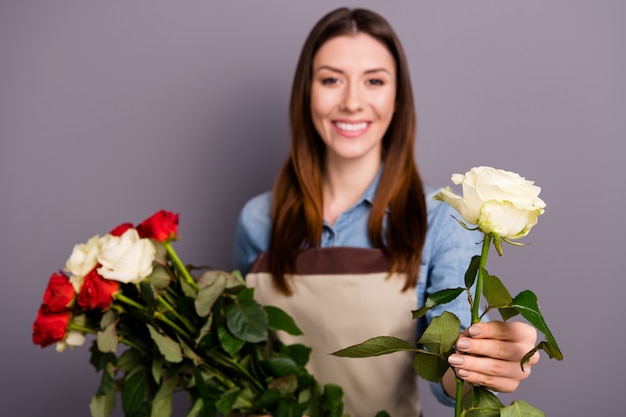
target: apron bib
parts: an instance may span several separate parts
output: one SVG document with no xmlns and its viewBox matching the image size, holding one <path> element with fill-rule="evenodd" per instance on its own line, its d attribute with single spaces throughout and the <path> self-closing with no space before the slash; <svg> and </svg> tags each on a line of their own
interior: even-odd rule
<svg viewBox="0 0 626 417">
<path fill-rule="evenodd" d="M 339 385 L 344 391 L 344 412 L 353 417 L 374 417 L 378 411 L 385 410 L 393 417 L 419 417 L 421 409 L 418 397 L 417 376 L 412 367 L 413 353 L 400 352 L 369 358 L 340 358 L 329 354 L 376 336 L 394 336 L 415 345 L 417 324 L 410 311 L 417 309 L 417 297 L 413 289 L 402 292 L 406 276 L 399 274 L 389 275 L 389 262 L 379 249 L 349 248 L 315 248 L 303 252 L 296 259 L 297 275 L 287 276 L 293 292 L 292 296 L 285 296 L 276 289 L 267 268 L 267 256 L 260 254 L 245 278 L 248 286 L 255 288 L 255 298 L 260 304 L 279 307 L 289 314 L 304 334 L 300 336 L 293 336 L 283 332 L 276 332 L 275 336 L 285 344 L 301 343 L 312 348 L 308 369 L 321 384 L 332 383 Z"/>
</svg>

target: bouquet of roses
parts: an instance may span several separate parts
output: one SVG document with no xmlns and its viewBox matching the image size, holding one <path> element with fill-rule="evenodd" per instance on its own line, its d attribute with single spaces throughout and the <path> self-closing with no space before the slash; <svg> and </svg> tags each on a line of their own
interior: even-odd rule
<svg viewBox="0 0 626 417">
<path fill-rule="evenodd" d="M 464 174 L 454 174 L 451 179 L 455 185 L 462 185 L 463 195 L 459 196 L 448 187 L 439 192 L 434 198 L 450 204 L 466 221 L 456 220 L 467 230 L 479 230 L 483 235 L 481 255 L 474 256 L 469 263 L 463 287 L 444 289 L 429 295 L 424 305 L 412 312 L 414 319 L 424 316 L 429 309 L 451 302 L 463 293 L 468 297 L 473 324 L 479 322 L 488 311 L 497 309 L 505 322 L 519 314 L 544 335 L 545 339 L 525 355 L 519 364 L 522 368 L 538 350 L 542 350 L 551 358 L 562 360 L 563 355 L 540 311 L 536 295 L 531 290 L 526 290 L 513 297 L 499 278 L 489 273 L 486 268 L 488 254 L 492 243 L 499 255 L 503 254 L 502 243 L 522 245 L 514 241 L 528 235 L 547 205 L 538 196 L 540 188 L 516 173 L 488 167 L 475 167 Z M 401 351 L 415 351 L 413 366 L 416 373 L 428 381 L 439 382 L 449 367 L 447 358 L 456 351 L 455 344 L 461 332 L 459 319 L 452 313 L 445 311 L 442 315 L 434 318 L 414 347 L 412 343 L 393 337 L 379 336 L 333 353 L 337 356 L 348 357 L 369 357 Z M 518 400 L 505 407 L 496 396 L 484 387 L 476 385 L 464 396 L 463 391 L 463 380 L 457 376 L 455 417 L 471 417 L 520 416 L 535 417 L 544 416 L 543 412 L 524 401 Z M 481 295 L 486 298 L 486 307 L 481 311 Z"/>
<path fill-rule="evenodd" d="M 268 341 L 270 330 L 283 330 L 293 335 L 301 332 L 289 315 L 276 307 L 259 305 L 253 298 L 253 289 L 247 288 L 239 273 L 185 266 L 171 245 L 178 233 L 178 214 L 161 210 L 136 226 L 130 223 L 121 224 L 103 236 L 97 235 L 74 247 L 64 269 L 51 275 L 33 329 L 33 342 L 44 347 L 55 343 L 58 351 L 83 345 L 88 334 L 95 335 L 91 349 L 91 363 L 102 375 L 100 385 L 89 406 L 92 417 L 107 417 L 113 410 L 119 392 L 124 415 L 136 417 L 166 417 L 172 414 L 172 401 L 175 391 L 186 391 L 191 403 L 187 417 L 241 414 L 271 414 L 276 417 L 300 415 L 316 416 L 341 416 L 343 404 L 341 387 L 329 384 L 323 387 L 305 370 L 311 348 L 299 344 L 286 346 Z"/>
</svg>

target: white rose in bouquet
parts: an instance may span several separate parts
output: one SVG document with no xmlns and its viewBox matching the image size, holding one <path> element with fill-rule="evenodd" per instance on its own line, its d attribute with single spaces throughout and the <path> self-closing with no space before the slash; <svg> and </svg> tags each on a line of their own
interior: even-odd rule
<svg viewBox="0 0 626 417">
<path fill-rule="evenodd" d="M 459 212 L 466 222 L 477 225 L 480 230 L 486 234 L 490 233 L 507 240 L 518 239 L 526 236 L 537 222 L 538 215 L 543 214 L 546 203 L 538 197 L 541 189 L 531 181 L 527 180 L 516 173 L 483 166 L 473 168 L 464 175 L 456 174 L 452 175 L 452 182 L 457 185 L 462 185 L 463 193 L 462 197 L 456 194 L 448 187 L 439 192 L 434 198 L 446 202 Z"/>
<path fill-rule="evenodd" d="M 100 250 L 97 259 L 101 266 L 97 271 L 103 278 L 118 281 L 124 283 L 139 283 L 146 277 L 152 273 L 156 250 L 154 245 L 149 238 L 140 238 L 138 232 L 133 228 L 129 229 L 120 236 L 106 235 L 100 239 Z"/>
<path fill-rule="evenodd" d="M 74 287 L 75 291 L 78 293 L 82 285 L 83 279 L 98 263 L 97 258 L 100 246 L 100 236 L 96 235 L 89 239 L 86 243 L 76 244 L 73 249 L 71 254 L 65 265 L 65 271 L 69 272 L 71 275 L 70 281 Z"/>
</svg>

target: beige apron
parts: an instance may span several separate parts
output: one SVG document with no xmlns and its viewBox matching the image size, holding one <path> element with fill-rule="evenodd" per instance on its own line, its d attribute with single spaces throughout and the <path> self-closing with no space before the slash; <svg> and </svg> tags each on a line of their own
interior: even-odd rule
<svg viewBox="0 0 626 417">
<path fill-rule="evenodd" d="M 415 344 L 416 336 L 416 324 L 410 311 L 417 309 L 417 297 L 413 288 L 402 293 L 405 277 L 398 274 L 388 275 L 388 263 L 382 252 L 376 249 L 350 248 L 322 248 L 303 251 L 296 261 L 298 274 L 288 278 L 293 290 L 293 296 L 286 296 L 276 290 L 267 269 L 267 257 L 261 253 L 246 276 L 247 285 L 255 288 L 255 297 L 260 304 L 277 306 L 290 314 L 303 332 L 303 336 L 293 336 L 279 331 L 276 336 L 286 344 L 300 343 L 313 348 L 307 369 L 322 383 L 336 383 L 344 389 L 344 412 L 353 417 L 374 417 L 377 412 L 384 409 L 393 417 L 418 417 L 421 410 L 417 389 L 417 377 L 412 367 L 412 353 L 401 352 L 370 358 L 340 358 L 328 354 L 377 336 L 394 336 Z"/>
</svg>

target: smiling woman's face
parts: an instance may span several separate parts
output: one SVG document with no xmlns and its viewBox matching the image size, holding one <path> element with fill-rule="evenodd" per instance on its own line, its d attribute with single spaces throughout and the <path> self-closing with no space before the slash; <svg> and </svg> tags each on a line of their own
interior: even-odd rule
<svg viewBox="0 0 626 417">
<path fill-rule="evenodd" d="M 382 147 L 382 139 L 393 117 L 396 92 L 396 76 L 395 61 L 385 45 L 368 34 L 358 33 L 332 38 L 320 47 L 313 60 L 313 77 L 311 89 L 311 110 L 314 127 L 325 144 L 327 161 L 340 160 L 371 159 L 373 163 L 380 163 Z"/>
</svg>

